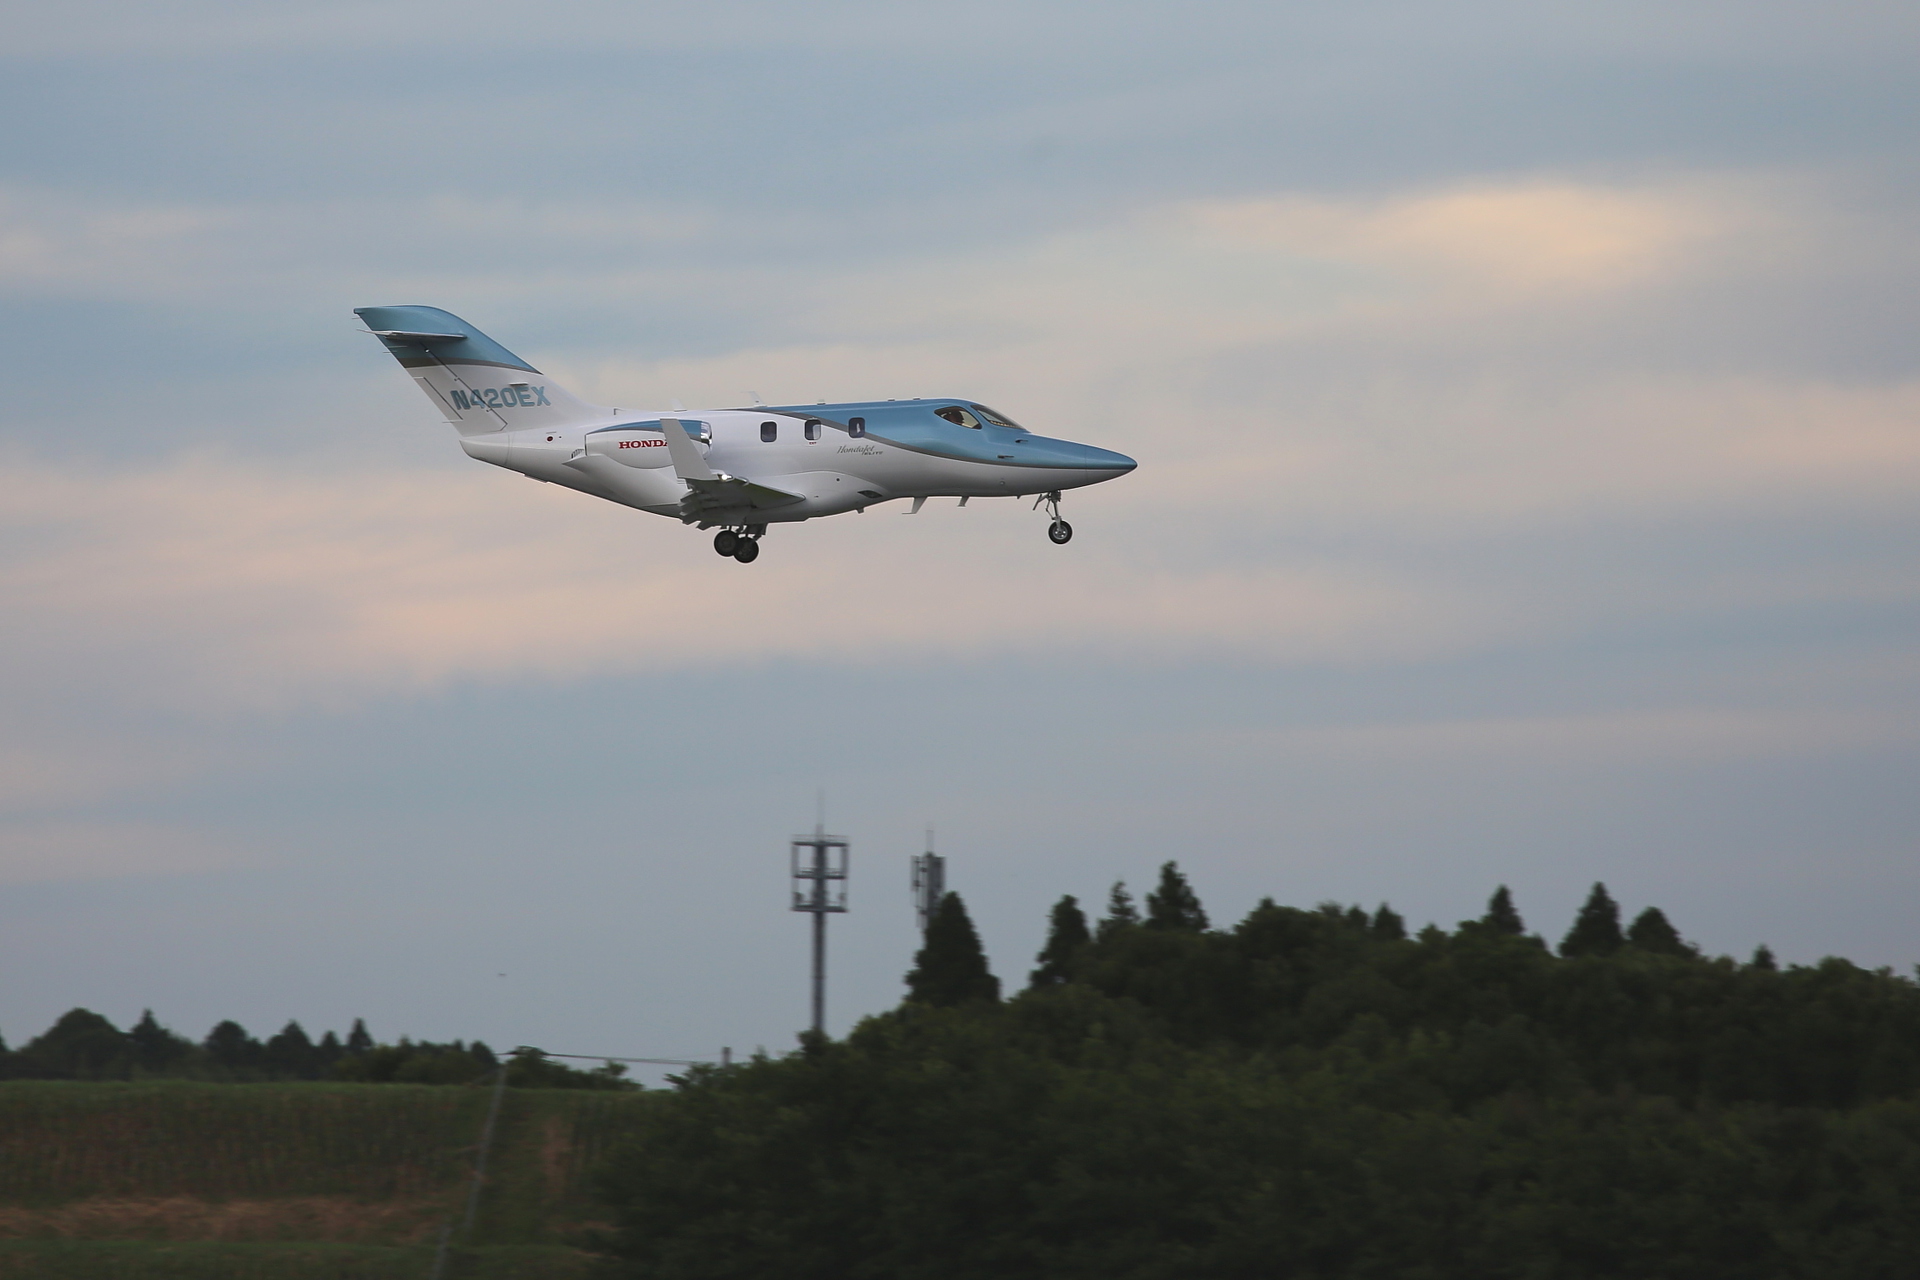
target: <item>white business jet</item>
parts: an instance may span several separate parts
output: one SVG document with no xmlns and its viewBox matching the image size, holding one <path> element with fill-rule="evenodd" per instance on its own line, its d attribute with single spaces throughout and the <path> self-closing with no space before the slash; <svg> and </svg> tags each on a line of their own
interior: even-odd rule
<svg viewBox="0 0 1920 1280">
<path fill-rule="evenodd" d="M 583 403 L 471 325 L 444 310 L 425 306 L 357 307 L 356 312 L 460 434 L 461 447 L 473 458 L 718 533 L 712 542 L 717 553 L 750 564 L 768 526 L 855 511 L 895 499 L 911 499 L 915 514 L 929 497 L 1034 497 L 1049 510 L 1049 539 L 1064 545 L 1073 531 L 1058 511 L 1062 491 L 1112 479 L 1135 469 L 1136 461 L 1116 452 L 1033 434 L 999 412 L 967 399 L 925 399 L 701 410 L 634 411 Z"/>
</svg>

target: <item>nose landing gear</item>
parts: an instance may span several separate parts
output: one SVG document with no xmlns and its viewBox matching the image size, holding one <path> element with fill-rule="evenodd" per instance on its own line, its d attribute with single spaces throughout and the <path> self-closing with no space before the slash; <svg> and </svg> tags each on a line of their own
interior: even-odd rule
<svg viewBox="0 0 1920 1280">
<path fill-rule="evenodd" d="M 1060 517 L 1059 507 L 1061 496 L 1060 491 L 1053 491 L 1042 495 L 1036 500 L 1035 509 L 1039 508 L 1043 503 L 1047 506 L 1050 522 L 1048 533 L 1049 540 L 1057 545 L 1064 545 L 1070 541 L 1073 533 L 1072 526 Z"/>
<path fill-rule="evenodd" d="M 765 532 L 765 525 L 743 526 L 739 529 L 723 529 L 714 536 L 713 545 L 715 552 L 721 556 L 733 558 L 742 564 L 754 562 L 760 551 L 758 538 Z"/>
</svg>

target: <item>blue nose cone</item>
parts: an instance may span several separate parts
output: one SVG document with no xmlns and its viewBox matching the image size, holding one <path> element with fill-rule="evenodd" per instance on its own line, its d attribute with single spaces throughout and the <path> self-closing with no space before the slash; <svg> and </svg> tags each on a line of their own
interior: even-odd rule
<svg viewBox="0 0 1920 1280">
<path fill-rule="evenodd" d="M 1074 445 L 1075 461 L 1070 464 L 1090 469 L 1111 470 L 1117 475 L 1126 473 L 1136 468 L 1136 460 L 1120 453 L 1085 445 Z"/>
</svg>

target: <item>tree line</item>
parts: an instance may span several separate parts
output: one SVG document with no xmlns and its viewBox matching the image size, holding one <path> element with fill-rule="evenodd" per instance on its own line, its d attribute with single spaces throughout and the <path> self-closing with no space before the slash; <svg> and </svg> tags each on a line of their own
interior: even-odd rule
<svg viewBox="0 0 1920 1280">
<path fill-rule="evenodd" d="M 1142 905 L 1116 884 L 1099 919 L 1063 897 L 1024 990 L 1005 1001 L 960 898 L 949 893 L 932 917 L 900 1008 L 862 1021 L 843 1042 L 805 1036 L 797 1053 L 690 1072 L 602 1177 L 615 1225 L 604 1244 L 616 1273 L 665 1280 L 704 1278 L 1207 1277 L 1686 1277 L 1690 1280 L 1910 1276 L 1920 1245 L 1920 988 L 1909 978 L 1836 959 L 1782 967 L 1764 946 L 1745 961 L 1703 955 L 1654 907 L 1623 924 L 1620 906 L 1597 884 L 1558 947 L 1527 930 L 1511 892 L 1498 888 L 1480 918 L 1411 933 L 1390 906 L 1291 908 L 1266 900 L 1231 928 L 1214 928 L 1188 880 L 1169 862 Z"/>
<path fill-rule="evenodd" d="M 134 1080 L 141 1079 L 186 1079 L 240 1083 L 325 1080 L 371 1083 L 464 1084 L 490 1078 L 504 1063 L 482 1040 L 439 1043 L 403 1038 L 392 1044 L 377 1043 L 359 1018 L 344 1038 L 329 1030 L 316 1041 L 294 1020 L 263 1042 L 233 1020 L 222 1020 L 197 1043 L 158 1023 L 150 1009 L 124 1032 L 100 1014 L 78 1007 L 61 1016 L 48 1030 L 13 1051 L 0 1038 L 0 1079 Z M 505 1061 L 509 1086 L 557 1088 L 634 1088 L 620 1063 L 584 1070 L 558 1063 L 532 1048 L 510 1052 Z"/>
</svg>

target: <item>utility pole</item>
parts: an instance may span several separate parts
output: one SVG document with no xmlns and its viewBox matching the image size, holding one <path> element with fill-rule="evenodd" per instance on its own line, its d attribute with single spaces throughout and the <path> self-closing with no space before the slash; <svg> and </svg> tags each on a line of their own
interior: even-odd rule
<svg viewBox="0 0 1920 1280">
<path fill-rule="evenodd" d="M 818 822 L 812 835 L 794 836 L 790 843 L 790 865 L 793 894 L 792 911 L 812 913 L 812 1030 L 817 1034 L 824 1034 L 826 966 L 826 918 L 829 913 L 846 913 L 849 843 L 844 837 L 825 834 L 823 822 Z"/>
<path fill-rule="evenodd" d="M 924 936 L 944 892 L 944 868 L 946 859 L 933 852 L 933 831 L 928 827 L 926 839 L 926 852 L 911 859 L 912 883 L 918 927 Z"/>
</svg>

